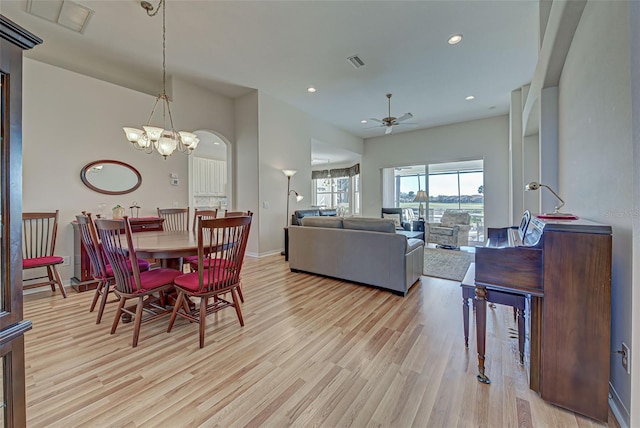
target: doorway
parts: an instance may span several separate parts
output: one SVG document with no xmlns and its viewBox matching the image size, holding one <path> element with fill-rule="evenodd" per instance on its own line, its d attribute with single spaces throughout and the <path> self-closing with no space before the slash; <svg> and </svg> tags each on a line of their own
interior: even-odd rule
<svg viewBox="0 0 640 428">
<path fill-rule="evenodd" d="M 213 131 L 203 130 L 194 131 L 200 140 L 199 144 L 189 158 L 189 207 L 201 209 L 217 209 L 221 211 L 232 208 L 232 167 L 230 142 Z"/>
</svg>

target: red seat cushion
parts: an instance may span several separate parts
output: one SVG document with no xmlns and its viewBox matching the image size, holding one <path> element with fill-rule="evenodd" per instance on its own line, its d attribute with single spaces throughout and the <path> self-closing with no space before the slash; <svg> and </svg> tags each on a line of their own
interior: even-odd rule
<svg viewBox="0 0 640 428">
<path fill-rule="evenodd" d="M 160 268 L 140 273 L 140 281 L 142 289 L 137 292 L 142 292 L 154 289 L 168 284 L 172 284 L 177 276 L 181 275 L 180 271 L 173 269 Z"/>
<path fill-rule="evenodd" d="M 150 268 L 150 263 L 147 261 L 142 259 L 138 259 L 137 262 L 139 269 L 140 272 L 144 272 L 149 270 Z M 113 269 L 111 265 L 107 263 L 105 267 L 106 271 L 107 277 L 110 278 L 114 276 Z M 130 261 L 127 261 L 127 266 L 130 267 Z"/>
<path fill-rule="evenodd" d="M 38 267 L 42 267 L 50 265 L 60 264 L 64 262 L 63 257 L 55 256 L 47 256 L 43 257 L 40 257 L 23 259 L 22 263 L 23 265 L 23 269 L 26 269 Z"/>
<path fill-rule="evenodd" d="M 175 278 L 174 283 L 177 286 L 189 292 L 193 293 L 197 293 L 199 290 L 199 285 L 198 272 L 191 272 L 193 273 L 185 274 L 181 275 Z M 213 276 L 212 280 L 209 285 L 214 284 L 219 280 L 218 270 L 215 270 Z M 209 280 L 208 275 L 205 275 L 204 281 Z"/>
<path fill-rule="evenodd" d="M 212 263 L 215 268 L 228 268 L 234 266 L 235 262 L 225 259 L 218 259 L 220 258 L 210 259 L 208 258 L 203 260 L 203 264 L 204 268 L 208 268 Z M 193 270 L 198 270 L 198 260 L 197 255 L 194 261 L 189 263 Z M 211 261 L 215 260 L 215 262 Z"/>
</svg>

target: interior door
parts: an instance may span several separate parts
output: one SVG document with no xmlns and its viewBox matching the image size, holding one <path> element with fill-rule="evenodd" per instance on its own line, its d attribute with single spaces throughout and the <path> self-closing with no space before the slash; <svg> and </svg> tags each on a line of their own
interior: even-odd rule
<svg viewBox="0 0 640 428">
<path fill-rule="evenodd" d="M 0 270 L 0 374 L 2 385 L 0 392 L 0 410 L 2 414 L 0 421 L 6 427 L 26 427 L 24 333 L 31 328 L 31 322 L 23 319 L 21 227 L 22 207 L 22 58 L 23 50 L 29 49 L 42 42 L 41 40 L 0 15 Z"/>
</svg>

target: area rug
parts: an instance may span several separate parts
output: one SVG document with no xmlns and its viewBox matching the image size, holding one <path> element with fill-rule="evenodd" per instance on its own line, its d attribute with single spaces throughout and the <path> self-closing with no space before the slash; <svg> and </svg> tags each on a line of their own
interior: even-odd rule
<svg viewBox="0 0 640 428">
<path fill-rule="evenodd" d="M 458 281 L 462 281 L 470 264 L 475 260 L 475 254 L 457 250 L 453 250 L 434 248 L 424 248 L 424 275 Z"/>
</svg>

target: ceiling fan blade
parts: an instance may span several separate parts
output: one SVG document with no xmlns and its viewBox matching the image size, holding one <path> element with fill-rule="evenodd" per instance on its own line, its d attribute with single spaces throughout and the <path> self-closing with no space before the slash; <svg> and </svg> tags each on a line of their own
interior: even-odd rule
<svg viewBox="0 0 640 428">
<path fill-rule="evenodd" d="M 382 120 L 380 120 L 375 118 L 371 118 L 368 120 L 380 123 L 383 123 Z"/>
<path fill-rule="evenodd" d="M 394 126 L 388 126 L 386 130 L 385 131 L 385 135 L 388 135 L 392 133 L 393 127 Z"/>
<path fill-rule="evenodd" d="M 414 116 L 410 113 L 405 113 L 405 114 L 395 120 L 397 122 L 401 122 L 408 119 L 412 118 Z"/>
</svg>

